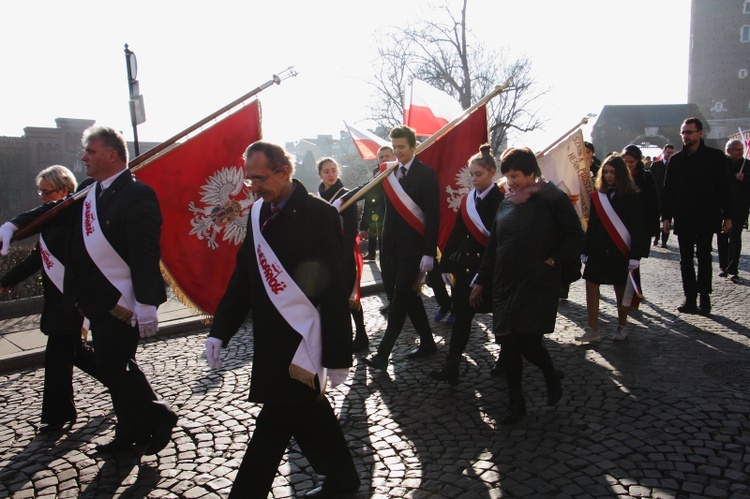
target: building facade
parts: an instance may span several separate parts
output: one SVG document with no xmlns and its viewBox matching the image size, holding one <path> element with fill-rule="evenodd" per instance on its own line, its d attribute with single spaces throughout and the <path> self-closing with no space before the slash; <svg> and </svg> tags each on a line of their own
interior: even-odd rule
<svg viewBox="0 0 750 499">
<path fill-rule="evenodd" d="M 750 128 L 750 0 L 691 0 L 691 13 L 688 91 L 688 102 L 697 104 L 710 125 L 710 130 L 706 138 L 722 141 L 739 130 Z"/>
</svg>

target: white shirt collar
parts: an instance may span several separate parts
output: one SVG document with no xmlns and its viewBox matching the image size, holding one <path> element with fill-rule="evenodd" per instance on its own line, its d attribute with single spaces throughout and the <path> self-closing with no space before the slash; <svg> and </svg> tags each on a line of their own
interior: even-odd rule
<svg viewBox="0 0 750 499">
<path fill-rule="evenodd" d="M 104 180 L 100 182 L 99 183 L 101 187 L 102 190 L 106 189 L 112 185 L 116 178 L 120 176 L 123 172 L 128 171 L 128 168 L 126 168 L 122 170 Z"/>
</svg>

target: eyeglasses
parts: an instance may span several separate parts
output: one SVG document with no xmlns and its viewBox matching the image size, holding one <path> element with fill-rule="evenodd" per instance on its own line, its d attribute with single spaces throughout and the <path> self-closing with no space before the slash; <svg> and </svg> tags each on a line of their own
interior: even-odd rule
<svg viewBox="0 0 750 499">
<path fill-rule="evenodd" d="M 246 177 L 243 182 L 244 185 L 249 188 L 254 184 L 259 185 L 264 183 L 275 173 L 279 170 L 279 167 L 273 169 L 270 173 L 264 176 L 260 177 Z"/>
<path fill-rule="evenodd" d="M 51 194 L 60 191 L 61 189 L 48 190 L 44 189 L 45 190 L 38 190 L 37 192 L 39 197 L 47 197 Z"/>
</svg>

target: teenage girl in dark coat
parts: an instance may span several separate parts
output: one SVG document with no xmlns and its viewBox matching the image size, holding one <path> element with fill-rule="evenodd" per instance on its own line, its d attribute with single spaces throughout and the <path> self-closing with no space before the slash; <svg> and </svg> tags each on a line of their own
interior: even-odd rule
<svg viewBox="0 0 750 499">
<path fill-rule="evenodd" d="M 356 202 L 340 213 L 343 226 L 344 268 L 347 291 L 351 293 L 350 298 L 351 314 L 355 323 L 356 331 L 353 346 L 354 351 L 366 348 L 369 343 L 365 328 L 359 292 L 362 264 L 362 257 L 359 250 L 357 225 L 358 217 Z M 339 177 L 339 170 L 337 162 L 332 158 L 326 157 L 319 160 L 317 166 L 321 182 L 318 191 L 320 197 L 330 203 L 344 195 L 348 190 L 343 185 Z"/>
<path fill-rule="evenodd" d="M 480 152 L 471 157 L 469 161 L 469 172 L 473 188 L 466 195 L 466 199 L 462 200 L 460 211 L 444 250 L 440 265 L 442 272 L 454 275 L 455 283 L 452 288 L 453 312 L 455 319 L 452 327 L 448 357 L 443 369 L 430 371 L 429 376 L 435 380 L 446 381 L 452 384 L 458 381 L 460 360 L 468 342 L 473 318 L 476 312 L 488 312 L 491 301 L 490 288 L 485 289 L 484 309 L 480 310 L 471 307 L 469 300 L 472 283 L 478 271 L 489 239 L 476 234 L 476 225 L 470 230 L 464 217 L 468 217 L 467 204 L 469 198 L 473 201 L 484 228 L 489 232 L 499 205 L 504 198 L 504 194 L 492 180 L 498 168 L 487 144 L 480 148 Z"/>
</svg>

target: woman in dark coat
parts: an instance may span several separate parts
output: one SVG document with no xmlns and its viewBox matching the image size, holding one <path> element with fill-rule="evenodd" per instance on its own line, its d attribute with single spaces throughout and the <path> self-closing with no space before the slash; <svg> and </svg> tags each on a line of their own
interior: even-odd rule
<svg viewBox="0 0 750 499">
<path fill-rule="evenodd" d="M 588 319 L 588 325 L 584 330 L 584 334 L 576 339 L 583 342 L 600 342 L 598 319 L 600 292 L 600 284 L 613 284 L 618 306 L 618 325 L 613 340 L 625 340 L 628 335 L 627 325 L 628 309 L 622 305 L 629 271 L 638 267 L 643 249 L 649 247 L 650 239 L 643 229 L 643 220 L 636 187 L 621 156 L 613 154 L 606 159 L 600 168 L 596 183 L 596 192 L 592 194 L 592 202 L 583 255 L 586 265 L 583 276 L 586 282 L 586 296 Z M 629 234 L 630 241 L 629 248 L 620 247 L 612 236 L 614 224 L 608 223 L 609 230 L 605 227 L 593 196 L 605 197 L 624 227 L 620 227 Z M 627 258 L 623 251 L 628 251 Z"/>
<path fill-rule="evenodd" d="M 585 236 L 579 219 L 572 204 L 566 194 L 541 178 L 541 172 L 533 152 L 527 148 L 510 148 L 501 157 L 501 172 L 507 177 L 506 196 L 500 205 L 491 231 L 490 238 L 470 300 L 471 305 L 478 309 L 483 303 L 482 295 L 485 288 L 492 287 L 493 332 L 502 348 L 503 363 L 509 390 L 509 407 L 501 423 L 507 425 L 517 422 L 527 412 L 521 384 L 524 357 L 542 370 L 546 384 L 548 405 L 557 405 L 562 395 L 562 372 L 554 368 L 551 358 L 543 343 L 543 335 L 554 330 L 558 306 L 561 281 L 561 269 L 576 262 L 582 250 Z"/>
<path fill-rule="evenodd" d="M 355 323 L 356 331 L 353 346 L 354 351 L 364 349 L 370 344 L 365 329 L 363 313 L 360 301 L 360 283 L 363 265 L 363 260 L 359 249 L 358 220 L 357 205 L 354 203 L 340 214 L 343 226 L 344 267 L 346 282 L 346 289 L 351 293 L 349 301 L 352 316 Z M 339 177 L 339 170 L 337 162 L 333 158 L 325 157 L 318 161 L 317 167 L 321 182 L 318 191 L 320 197 L 331 204 L 349 191 L 343 185 Z"/>
<path fill-rule="evenodd" d="M 0 279 L 0 292 L 8 292 L 11 288 L 41 269 L 44 301 L 39 330 L 48 336 L 45 354 L 45 371 L 40 432 L 60 431 L 65 425 L 75 422 L 77 415 L 72 380 L 74 365 L 98 380 L 98 374 L 93 350 L 88 347 L 82 337 L 83 317 L 75 310 L 63 310 L 62 273 L 67 237 L 67 227 L 48 223 L 42 230 L 39 243 L 25 260 L 12 269 Z M 55 165 L 41 171 L 36 178 L 38 193 L 43 203 L 52 203 L 64 198 L 76 190 L 76 181 L 72 172 L 63 166 Z"/>
<path fill-rule="evenodd" d="M 630 144 L 624 148 L 621 155 L 626 164 L 638 190 L 638 197 L 640 204 L 643 228 L 645 238 L 641 243 L 640 255 L 643 259 L 649 257 L 651 246 L 651 239 L 661 234 L 661 221 L 658 195 L 655 181 L 651 172 L 646 170 L 642 157 L 642 152 L 638 146 Z M 639 289 L 641 289 L 640 268 L 634 270 L 634 277 Z"/>
<path fill-rule="evenodd" d="M 462 199 L 459 215 L 456 219 L 452 232 L 446 244 L 440 264 L 440 271 L 453 275 L 455 282 L 452 288 L 453 312 L 455 320 L 452 327 L 449 350 L 445 365 L 442 370 L 434 370 L 429 373 L 430 378 L 455 384 L 458 380 L 460 360 L 468 342 L 473 318 L 476 312 L 488 312 L 491 301 L 490 288 L 485 289 L 485 307 L 481 310 L 473 309 L 469 303 L 472 282 L 478 271 L 489 239 L 489 232 L 499 205 L 504 198 L 504 194 L 493 180 L 497 167 L 488 145 L 483 145 L 478 153 L 469 159 L 469 173 L 473 188 Z M 482 223 L 480 227 L 476 222 Z M 477 214 L 480 220 L 476 220 Z"/>
</svg>

